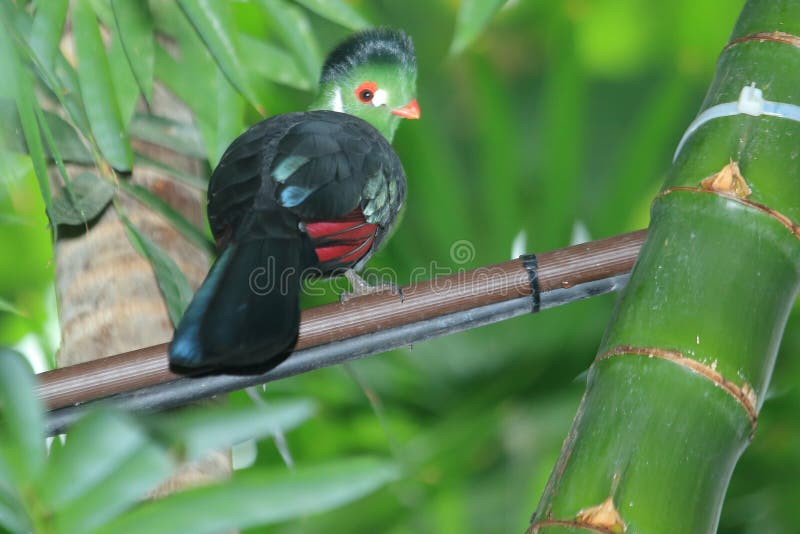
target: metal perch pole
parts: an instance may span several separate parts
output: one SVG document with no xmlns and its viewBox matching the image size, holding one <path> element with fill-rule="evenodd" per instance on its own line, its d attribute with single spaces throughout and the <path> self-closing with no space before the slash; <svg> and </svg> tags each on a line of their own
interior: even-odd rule
<svg viewBox="0 0 800 534">
<path fill-rule="evenodd" d="M 624 286 L 645 237 L 643 230 L 556 250 L 417 283 L 402 288 L 403 299 L 388 292 L 358 297 L 343 303 L 328 304 L 303 312 L 298 342 L 292 354 L 269 371 L 252 375 L 211 375 L 187 377 L 172 373 L 167 363 L 166 343 L 39 374 L 37 393 L 49 410 L 48 425 L 52 434 L 74 423 L 86 407 L 100 402 L 135 411 L 149 411 L 169 408 L 243 388 L 287 377 L 452 333 L 492 323 L 618 289 Z"/>
</svg>

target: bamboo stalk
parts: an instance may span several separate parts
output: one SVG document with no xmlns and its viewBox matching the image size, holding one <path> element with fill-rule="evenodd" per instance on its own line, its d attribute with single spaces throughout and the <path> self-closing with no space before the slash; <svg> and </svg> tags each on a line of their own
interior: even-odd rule
<svg viewBox="0 0 800 534">
<path fill-rule="evenodd" d="M 160 409 L 285 377 L 435 337 L 607 292 L 621 287 L 634 263 L 644 236 L 644 230 L 445 276 L 402 288 L 403 299 L 389 292 L 370 295 L 306 310 L 302 316 L 300 334 L 295 351 L 276 367 L 260 375 L 184 377 L 169 371 L 164 344 L 39 374 L 37 393 L 51 411 L 58 410 L 60 415 L 51 412 L 51 429 L 56 430 L 68 425 L 79 413 L 73 406 L 116 395 L 117 404 L 130 409 Z"/>
<path fill-rule="evenodd" d="M 800 246 L 796 224 L 800 208 L 800 161 L 797 157 L 800 118 L 744 114 L 740 111 L 758 103 L 754 89 L 746 89 L 740 106 L 715 107 L 738 100 L 742 89 L 751 85 L 764 90 L 764 99 L 790 106 L 765 105 L 764 109 L 785 111 L 800 101 L 800 1 L 749 0 L 719 61 L 717 72 L 698 117 L 718 117 L 690 127 L 662 192 L 654 199 L 650 229 L 638 261 L 607 330 L 589 375 L 586 392 L 528 531 L 533 532 L 715 532 L 732 470 L 752 437 L 788 314 L 800 287 Z"/>
</svg>

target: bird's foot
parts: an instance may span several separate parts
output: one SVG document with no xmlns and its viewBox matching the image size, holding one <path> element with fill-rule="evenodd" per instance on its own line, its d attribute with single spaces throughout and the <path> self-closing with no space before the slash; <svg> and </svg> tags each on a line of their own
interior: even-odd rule
<svg viewBox="0 0 800 534">
<path fill-rule="evenodd" d="M 402 289 L 397 285 L 393 283 L 381 283 L 372 285 L 361 277 L 352 269 L 347 269 L 344 274 L 345 278 L 350 282 L 351 287 L 351 291 L 340 293 L 339 298 L 341 304 L 353 298 L 378 293 L 389 292 L 399 296 L 401 303 L 404 301 L 404 295 Z"/>
</svg>

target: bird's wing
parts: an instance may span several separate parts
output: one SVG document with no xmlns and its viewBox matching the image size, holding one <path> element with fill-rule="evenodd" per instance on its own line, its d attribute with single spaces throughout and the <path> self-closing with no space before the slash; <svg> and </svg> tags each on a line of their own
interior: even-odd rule
<svg viewBox="0 0 800 534">
<path fill-rule="evenodd" d="M 211 177 L 208 190 L 208 215 L 210 228 L 217 241 L 226 240 L 231 229 L 239 227 L 242 219 L 255 204 L 263 182 L 262 178 L 265 159 L 270 147 L 285 129 L 286 122 L 283 115 L 262 121 L 253 126 L 233 141 L 221 158 Z"/>
<path fill-rule="evenodd" d="M 307 113 L 303 120 L 290 127 L 277 144 L 275 156 L 270 165 L 270 175 L 276 184 L 273 197 L 278 204 L 290 210 L 302 219 L 311 220 L 335 219 L 347 215 L 360 206 L 368 222 L 383 225 L 388 224 L 399 209 L 405 193 L 405 180 L 401 164 L 388 142 L 370 124 L 351 116 L 334 112 L 318 111 Z"/>
</svg>

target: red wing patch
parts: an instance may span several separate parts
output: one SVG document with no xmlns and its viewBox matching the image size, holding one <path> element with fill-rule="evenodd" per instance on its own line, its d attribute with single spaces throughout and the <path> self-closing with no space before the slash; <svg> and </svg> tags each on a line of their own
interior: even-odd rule
<svg viewBox="0 0 800 534">
<path fill-rule="evenodd" d="M 377 225 L 366 222 L 361 210 L 357 210 L 341 218 L 332 220 L 305 222 L 305 230 L 310 237 L 323 271 L 333 270 L 337 268 L 348 267 L 360 260 L 371 248 L 377 232 Z"/>
</svg>

